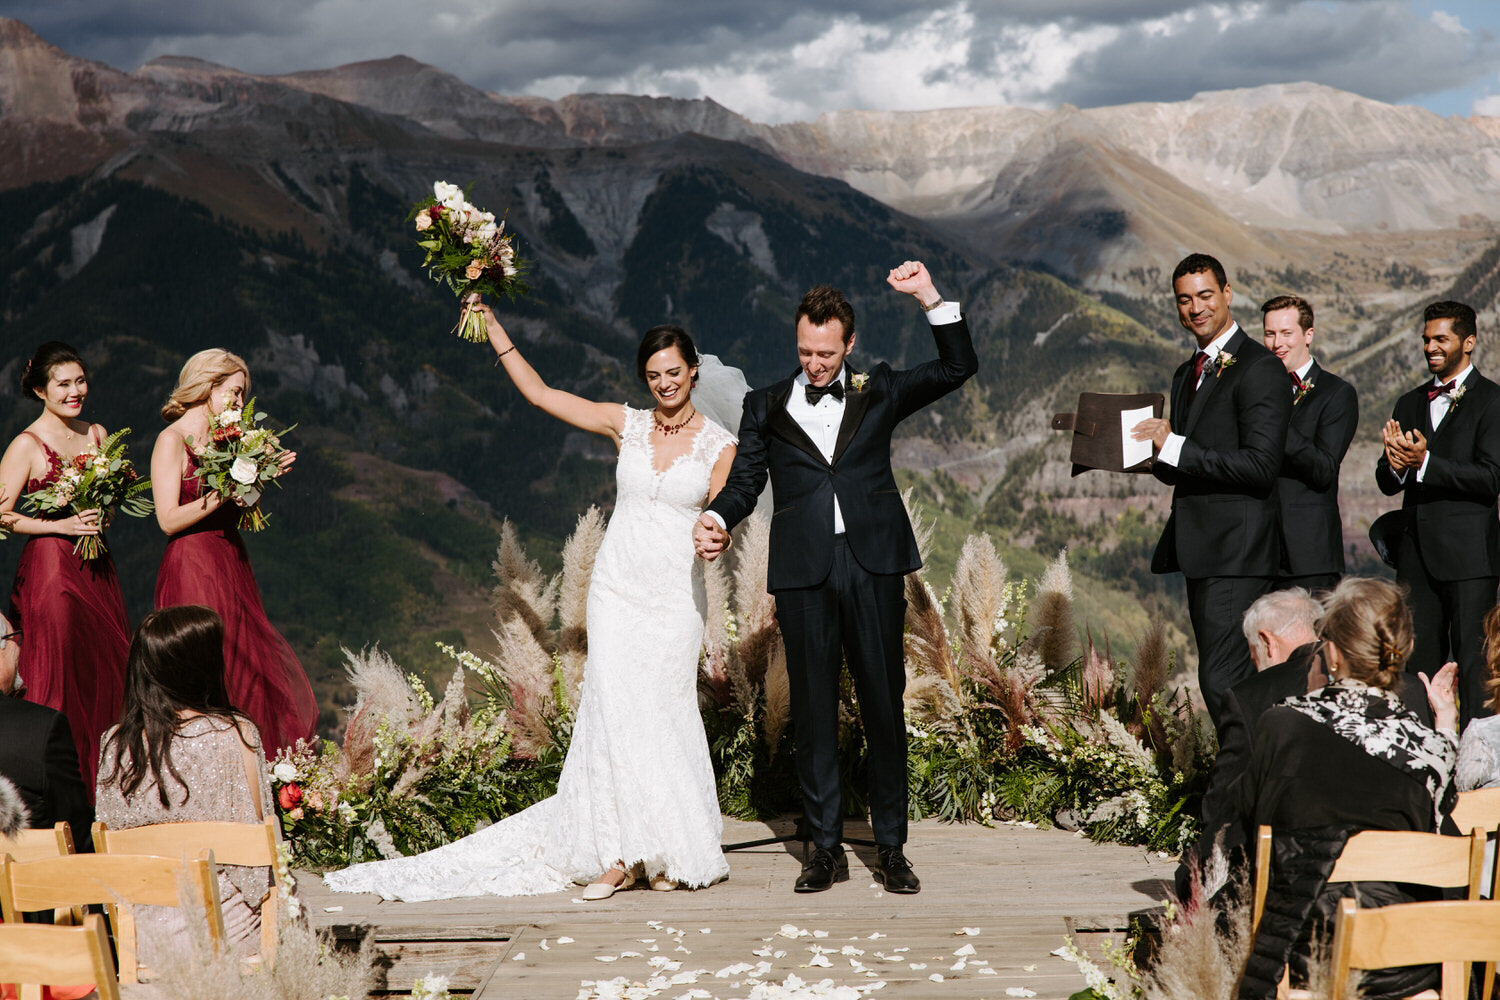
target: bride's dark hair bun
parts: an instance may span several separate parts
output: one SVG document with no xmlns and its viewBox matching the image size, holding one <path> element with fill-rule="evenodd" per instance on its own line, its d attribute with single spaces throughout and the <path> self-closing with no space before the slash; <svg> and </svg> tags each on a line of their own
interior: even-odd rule
<svg viewBox="0 0 1500 1000">
<path fill-rule="evenodd" d="M 53 370 L 59 366 L 71 363 L 78 363 L 87 372 L 86 366 L 74 348 L 62 342 L 50 341 L 40 345 L 23 369 L 20 378 L 20 384 L 24 393 L 32 393 L 45 388 Z"/>
<path fill-rule="evenodd" d="M 642 340 L 637 353 L 637 372 L 639 380 L 646 383 L 646 366 L 650 358 L 659 351 L 672 347 L 676 347 L 690 368 L 699 365 L 699 355 L 691 338 L 683 328 L 669 324 L 654 327 L 648 330 Z"/>
</svg>

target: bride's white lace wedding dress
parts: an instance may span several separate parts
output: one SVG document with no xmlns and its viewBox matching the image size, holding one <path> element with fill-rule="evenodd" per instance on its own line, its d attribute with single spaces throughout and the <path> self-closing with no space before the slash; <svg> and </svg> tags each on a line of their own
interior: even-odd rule
<svg viewBox="0 0 1500 1000">
<path fill-rule="evenodd" d="M 722 822 L 697 696 L 697 675 L 704 623 L 703 589 L 691 533 L 705 499 L 714 462 L 735 437 L 707 418 L 685 454 L 658 471 L 651 439 L 652 413 L 627 407 L 617 466 L 618 500 L 595 561 L 587 604 L 588 657 L 571 740 L 556 795 L 459 841 L 417 856 L 360 864 L 324 876 L 332 890 L 377 893 L 386 898 L 413 901 L 489 894 L 513 896 L 557 891 L 594 878 L 620 859 L 688 886 L 707 886 L 729 873 L 721 848 Z"/>
</svg>

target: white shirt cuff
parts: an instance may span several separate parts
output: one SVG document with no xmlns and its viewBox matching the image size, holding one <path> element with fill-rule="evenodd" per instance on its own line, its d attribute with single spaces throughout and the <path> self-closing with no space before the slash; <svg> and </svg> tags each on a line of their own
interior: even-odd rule
<svg viewBox="0 0 1500 1000">
<path fill-rule="evenodd" d="M 1181 451 L 1186 440 L 1184 436 L 1174 433 L 1169 433 L 1158 454 L 1157 461 L 1175 467 L 1179 464 Z"/>
<path fill-rule="evenodd" d="M 944 300 L 941 304 L 928 311 L 925 311 L 925 315 L 930 325 L 946 325 L 958 322 L 961 318 L 961 311 L 959 302 Z"/>
<path fill-rule="evenodd" d="M 1425 452 L 1423 460 L 1416 473 L 1416 481 L 1420 483 L 1424 482 L 1425 473 L 1431 454 L 1430 452 Z"/>
<path fill-rule="evenodd" d="M 711 510 L 706 510 L 702 513 L 708 514 L 707 515 L 716 522 L 721 529 L 728 530 L 725 521 L 718 512 Z"/>
</svg>

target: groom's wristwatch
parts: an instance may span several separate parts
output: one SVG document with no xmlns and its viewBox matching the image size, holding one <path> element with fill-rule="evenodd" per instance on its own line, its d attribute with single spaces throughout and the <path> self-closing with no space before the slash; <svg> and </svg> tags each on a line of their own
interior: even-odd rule
<svg viewBox="0 0 1500 1000">
<path fill-rule="evenodd" d="M 944 304 L 945 300 L 939 295 L 937 299 L 930 304 L 925 303 L 918 299 L 919 307 L 925 312 L 930 312 Z"/>
</svg>

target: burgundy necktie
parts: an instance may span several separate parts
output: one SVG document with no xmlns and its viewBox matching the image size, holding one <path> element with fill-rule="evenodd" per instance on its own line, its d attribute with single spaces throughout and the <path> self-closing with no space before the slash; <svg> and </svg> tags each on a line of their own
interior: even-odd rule
<svg viewBox="0 0 1500 1000">
<path fill-rule="evenodd" d="M 1208 357 L 1205 351 L 1200 350 L 1194 354 L 1192 376 L 1185 387 L 1182 397 L 1183 407 L 1183 417 L 1186 418 L 1196 394 Z"/>
<path fill-rule="evenodd" d="M 1440 385 L 1430 385 L 1427 389 L 1427 397 L 1430 403 L 1440 395 L 1449 395 L 1456 387 L 1456 379 Z"/>
<path fill-rule="evenodd" d="M 1294 391 L 1299 392 L 1303 390 L 1305 384 L 1300 376 L 1297 372 L 1293 371 L 1288 373 Z"/>
</svg>

